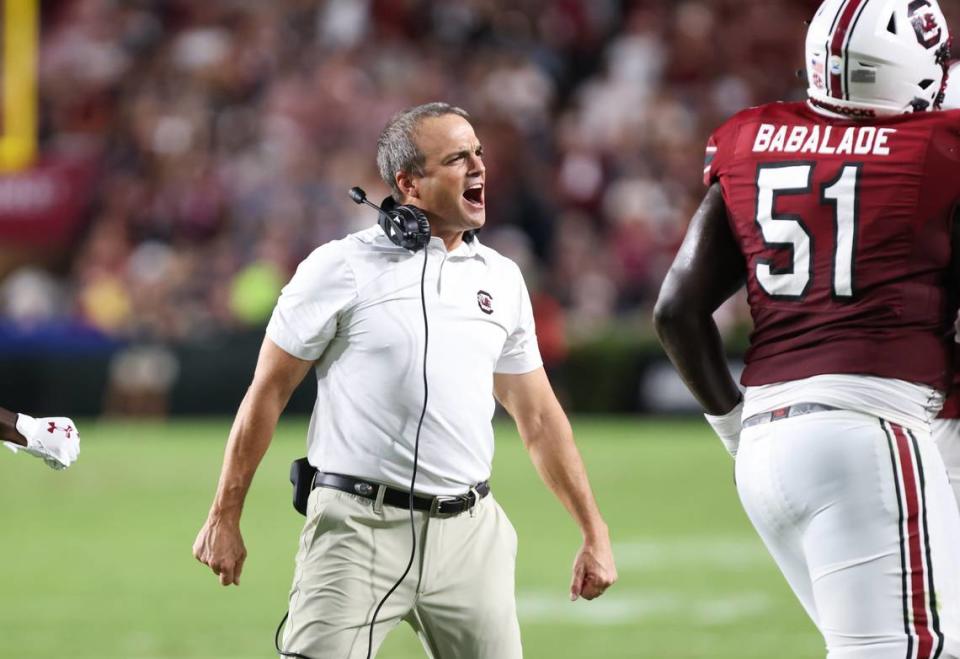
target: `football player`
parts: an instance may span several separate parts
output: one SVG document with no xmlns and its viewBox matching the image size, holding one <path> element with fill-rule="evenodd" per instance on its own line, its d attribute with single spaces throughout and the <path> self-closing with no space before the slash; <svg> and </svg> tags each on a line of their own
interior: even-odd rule
<svg viewBox="0 0 960 659">
<path fill-rule="evenodd" d="M 19 414 L 0 407 L 0 439 L 14 454 L 21 450 L 29 454 L 42 459 L 47 465 L 56 470 L 66 469 L 77 460 L 80 450 L 80 435 L 75 423 L 71 419 L 64 417 L 56 417 L 34 418 L 25 414 Z"/>
<path fill-rule="evenodd" d="M 704 176 L 709 188 L 661 290 L 654 317 L 662 344 L 736 462 L 736 487 L 749 518 L 824 639 L 829 659 L 922 659 L 960 656 L 960 561 L 960 517 L 929 429 L 948 381 L 951 259 L 951 229 L 960 196 L 960 112 L 933 112 L 943 100 L 950 36 L 937 0 L 825 0 L 812 19 L 806 40 L 807 102 L 775 103 L 745 110 L 720 127 L 709 140 Z M 754 325 L 742 379 L 743 395 L 729 372 L 712 313 L 745 282 Z"/>
</svg>

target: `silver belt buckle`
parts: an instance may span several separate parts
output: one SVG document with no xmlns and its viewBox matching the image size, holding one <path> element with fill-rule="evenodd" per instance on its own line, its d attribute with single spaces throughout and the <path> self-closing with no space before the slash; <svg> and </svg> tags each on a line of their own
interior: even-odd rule
<svg viewBox="0 0 960 659">
<path fill-rule="evenodd" d="M 458 501 L 462 500 L 462 496 L 444 496 L 443 495 L 434 497 L 431 504 L 430 513 L 431 516 L 439 514 L 439 509 L 442 504 L 448 502 Z"/>
</svg>

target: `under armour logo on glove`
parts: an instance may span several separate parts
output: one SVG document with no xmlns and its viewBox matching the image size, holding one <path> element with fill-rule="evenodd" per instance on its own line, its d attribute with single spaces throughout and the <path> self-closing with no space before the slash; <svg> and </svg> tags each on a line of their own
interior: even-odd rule
<svg viewBox="0 0 960 659">
<path fill-rule="evenodd" d="M 64 432 L 66 438 L 70 439 L 74 430 L 71 425 L 67 425 L 63 428 L 59 428 L 54 421 L 50 421 L 47 429 L 48 433 L 53 434 L 55 430 L 59 429 Z M 79 438 L 79 433 L 77 433 L 77 434 Z"/>
<path fill-rule="evenodd" d="M 65 417 L 51 417 L 38 419 L 22 414 L 17 414 L 16 430 L 28 441 L 26 447 L 7 442 L 3 443 L 14 452 L 22 450 L 31 455 L 41 458 L 50 467 L 57 470 L 66 468 L 76 461 L 80 451 L 80 434 L 72 420 Z"/>
</svg>

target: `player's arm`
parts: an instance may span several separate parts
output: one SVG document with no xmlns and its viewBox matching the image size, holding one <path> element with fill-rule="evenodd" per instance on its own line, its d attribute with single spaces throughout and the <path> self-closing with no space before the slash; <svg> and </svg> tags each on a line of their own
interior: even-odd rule
<svg viewBox="0 0 960 659">
<path fill-rule="evenodd" d="M 654 324 L 661 344 L 687 386 L 709 415 L 728 415 L 737 407 L 741 397 L 738 387 L 728 368 L 719 331 L 713 319 L 713 313 L 744 284 L 746 273 L 744 259 L 729 226 L 726 207 L 719 184 L 711 186 L 691 222 L 682 245 L 664 281 L 654 310 Z"/>
<path fill-rule="evenodd" d="M 240 405 L 228 438 L 222 469 L 214 500 L 205 523 L 198 534 L 193 549 L 194 556 L 219 576 L 222 585 L 238 584 L 246 554 L 239 525 L 243 504 L 255 472 L 271 441 L 280 415 L 294 390 L 306 375 L 313 363 L 292 356 L 279 347 L 270 338 L 264 338 L 253 380 Z"/>
<path fill-rule="evenodd" d="M 525 374 L 494 374 L 494 390 L 496 397 L 516 422 L 519 433 L 541 478 L 567 509 L 581 530 L 583 542 L 575 560 L 571 588 L 571 599 L 582 596 L 586 599 L 592 599 L 602 594 L 617 578 L 608 529 L 600 513 L 591 489 L 583 462 L 574 441 L 571 426 L 552 389 L 543 367 Z"/>
<path fill-rule="evenodd" d="M 17 414 L 4 408 L 0 407 L 0 440 L 24 447 L 27 447 L 27 439 L 16 429 Z"/>
</svg>

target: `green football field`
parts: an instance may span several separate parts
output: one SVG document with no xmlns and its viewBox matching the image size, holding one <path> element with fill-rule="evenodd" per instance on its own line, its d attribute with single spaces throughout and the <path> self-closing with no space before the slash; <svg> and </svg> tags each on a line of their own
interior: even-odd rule
<svg viewBox="0 0 960 659">
<path fill-rule="evenodd" d="M 190 555 L 193 539 L 206 514 L 218 473 L 229 420 L 143 425 L 85 422 L 82 459 L 67 472 L 54 473 L 32 457 L 0 451 L 0 658 L 249 658 L 273 656 L 273 633 L 284 610 L 301 518 L 291 508 L 288 463 L 303 453 L 306 418 L 284 421 L 248 496 L 243 525 L 249 556 L 239 587 L 225 588 Z M 704 423 L 579 419 L 573 424 L 602 510 L 611 528 L 621 580 L 599 601 L 568 601 L 569 567 L 579 543 L 576 527 L 538 479 L 511 424 L 499 424 L 493 488 L 520 535 L 517 593 L 527 659 L 554 658 L 822 658 L 821 639 L 798 605 L 742 513 L 732 483 L 732 463 Z M 414 635 L 403 626 L 389 637 L 379 656 L 392 659 L 425 657 Z"/>
</svg>

